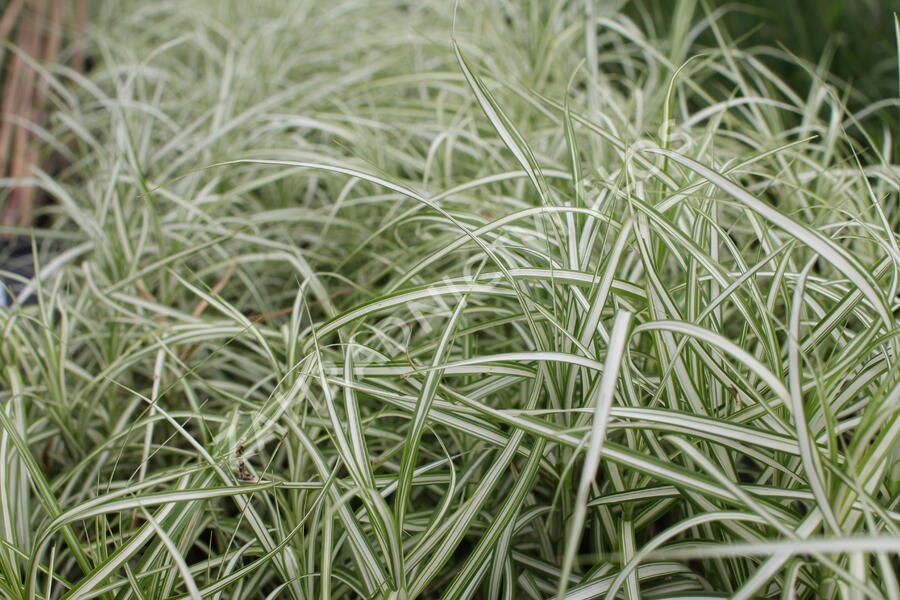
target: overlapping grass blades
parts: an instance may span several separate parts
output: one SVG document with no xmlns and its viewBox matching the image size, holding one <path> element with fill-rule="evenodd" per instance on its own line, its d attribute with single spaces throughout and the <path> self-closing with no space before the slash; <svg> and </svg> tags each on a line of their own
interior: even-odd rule
<svg viewBox="0 0 900 600">
<path fill-rule="evenodd" d="M 89 79 L 61 67 L 53 71 L 53 137 L 77 158 L 64 173 L 36 181 L 58 200 L 49 227 L 29 232 L 47 260 L 13 307 L 1 310 L 0 595 L 6 598 L 643 598 L 897 598 L 900 367 L 897 361 L 899 170 L 892 150 L 898 133 L 880 125 L 879 110 L 849 115 L 834 89 L 811 73 L 806 90 L 791 90 L 766 68 L 763 57 L 731 45 L 693 2 L 679 2 L 679 25 L 669 37 L 650 37 L 606 3 L 461 3 L 451 38 L 452 7 L 440 2 L 240 2 L 100 3 L 91 39 L 98 62 Z M 711 28 L 723 44 L 700 50 L 692 40 Z"/>
</svg>

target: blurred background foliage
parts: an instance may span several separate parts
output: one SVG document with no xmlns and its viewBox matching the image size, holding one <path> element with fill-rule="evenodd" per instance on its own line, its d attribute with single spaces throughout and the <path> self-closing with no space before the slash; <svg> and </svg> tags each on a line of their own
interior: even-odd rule
<svg viewBox="0 0 900 600">
<path fill-rule="evenodd" d="M 893 14 L 900 11 L 900 0 L 755 0 L 744 2 L 729 0 L 699 0 L 696 4 L 693 22 L 705 11 L 722 11 L 721 30 L 731 36 L 738 46 L 746 49 L 765 46 L 784 49 L 799 58 L 830 71 L 833 76 L 852 87 L 855 91 L 849 101 L 851 105 L 860 105 L 898 95 L 898 66 Z M 669 0 L 645 0 L 631 3 L 625 10 L 640 22 L 655 29 L 658 35 L 663 37 L 675 18 L 676 7 L 682 3 Z M 801 62 L 786 60 L 771 60 L 769 66 L 798 91 L 803 92 L 808 85 L 809 75 Z M 697 40 L 704 46 L 715 46 L 716 41 L 712 33 L 708 32 Z"/>
<path fill-rule="evenodd" d="M 637 24 L 648 38 L 687 39 L 690 30 L 705 14 L 713 15 L 719 26 L 715 31 L 707 27 L 694 41 L 693 49 L 683 45 L 670 59 L 677 65 L 698 48 L 735 47 L 752 52 L 802 97 L 809 91 L 812 72 L 831 82 L 851 112 L 857 112 L 875 102 L 898 97 L 898 62 L 893 13 L 900 12 L 900 0 L 607 0 L 592 0 L 596 15 L 621 10 Z M 14 126 L 16 120 L 41 123 L 44 110 L 44 97 L 40 80 L 10 48 L 14 46 L 46 63 L 62 59 L 79 71 L 90 65 L 90 48 L 85 57 L 77 47 L 88 21 L 88 0 L 0 0 L 0 87 L 3 117 L 0 121 L 0 176 L 15 179 L 25 177 L 37 155 L 31 130 Z M 30 222 L 34 190 L 25 188 L 10 192 L 14 201 L 0 205 L 0 225 L 22 225 Z M 878 114 L 888 132 L 897 130 L 899 113 L 884 102 Z M 551 12 L 556 7 L 585 0 L 547 0 L 542 8 Z M 268 0 L 254 0 L 259 10 L 281 6 Z M 101 0 L 90 4 L 96 10 L 122 0 Z M 512 11 L 517 3 L 497 1 L 495 7 L 505 6 Z M 52 165 L 43 164 L 45 169 L 53 171 Z"/>
</svg>

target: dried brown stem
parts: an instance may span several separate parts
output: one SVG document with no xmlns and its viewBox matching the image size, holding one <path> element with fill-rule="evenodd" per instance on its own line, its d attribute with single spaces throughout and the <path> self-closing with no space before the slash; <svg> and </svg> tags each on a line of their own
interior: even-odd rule
<svg viewBox="0 0 900 600">
<path fill-rule="evenodd" d="M 232 276 L 235 271 L 237 262 L 236 256 L 233 256 L 226 271 L 213 287 L 211 291 L 212 295 L 216 295 L 220 293 Z M 204 300 L 200 301 L 192 312 L 193 317 L 199 317 L 205 310 L 208 306 L 208 302 Z"/>
</svg>

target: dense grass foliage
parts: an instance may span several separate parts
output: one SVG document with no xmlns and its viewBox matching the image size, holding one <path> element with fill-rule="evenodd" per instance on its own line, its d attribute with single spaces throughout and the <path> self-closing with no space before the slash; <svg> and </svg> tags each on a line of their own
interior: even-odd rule
<svg viewBox="0 0 900 600">
<path fill-rule="evenodd" d="M 670 28 L 653 32 L 616 11 L 624 2 L 461 2 L 456 15 L 445 1 L 98 2 L 90 39 L 96 65 L 88 77 L 49 64 L 44 73 L 54 105 L 45 151 L 68 157 L 67 170 L 32 181 L 55 199 L 40 230 L 5 232 L 31 235 L 42 261 L 12 307 L 0 309 L 0 596 L 11 599 L 318 598 L 898 598 L 900 385 L 898 325 L 900 182 L 888 101 L 851 113 L 825 73 L 810 73 L 800 94 L 767 67 L 775 50 L 747 52 L 690 1 L 675 3 Z"/>
</svg>

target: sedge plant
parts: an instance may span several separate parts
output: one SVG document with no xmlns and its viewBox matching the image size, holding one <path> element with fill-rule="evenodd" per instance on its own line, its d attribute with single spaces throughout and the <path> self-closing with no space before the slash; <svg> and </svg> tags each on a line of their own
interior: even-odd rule
<svg viewBox="0 0 900 600">
<path fill-rule="evenodd" d="M 53 109 L 40 135 L 46 156 L 63 156 L 66 165 L 53 174 L 36 168 L 28 183 L 52 199 L 36 228 L 3 230 L 32 240 L 35 277 L 22 279 L 0 319 L 0 596 L 7 599 L 388 598 L 670 598 L 898 598 L 900 416 L 898 186 L 894 100 L 848 110 L 846 85 L 810 63 L 803 90 L 781 81 L 770 61 L 797 59 L 776 48 L 745 48 L 719 23 L 729 9 L 688 0 L 673 2 L 671 28 L 647 28 L 640 4 L 617 2 L 460 3 L 350 0 L 148 2 L 96 2 L 89 33 L 90 73 L 37 62 Z"/>
</svg>

